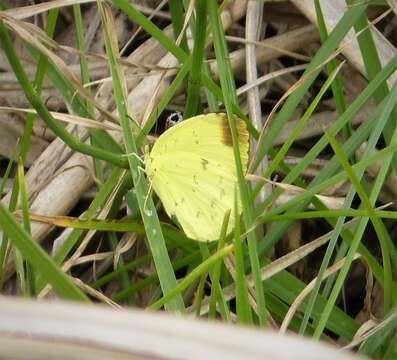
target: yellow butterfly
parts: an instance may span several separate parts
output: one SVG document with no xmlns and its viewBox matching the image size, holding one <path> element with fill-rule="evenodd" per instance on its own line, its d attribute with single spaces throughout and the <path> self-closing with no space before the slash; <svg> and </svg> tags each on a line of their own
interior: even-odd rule
<svg viewBox="0 0 397 360">
<path fill-rule="evenodd" d="M 235 224 L 234 213 L 234 199 L 237 186 L 237 178 L 231 134 L 226 114 L 220 112 L 196 116 L 181 122 L 164 132 L 156 141 L 150 153 L 145 157 L 146 172 L 153 188 L 162 202 L 169 217 L 175 216 L 187 236 L 192 239 L 200 241 L 211 241 L 219 238 L 225 211 L 232 210 L 229 221 L 228 232 L 232 230 Z M 244 120 L 236 118 L 240 152 L 244 173 L 248 162 L 249 136 Z M 239 209 L 241 209 L 240 198 L 238 198 Z"/>
</svg>

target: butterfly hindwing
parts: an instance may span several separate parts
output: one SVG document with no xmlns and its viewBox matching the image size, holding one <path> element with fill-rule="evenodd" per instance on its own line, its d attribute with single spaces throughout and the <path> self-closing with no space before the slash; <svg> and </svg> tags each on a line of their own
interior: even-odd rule
<svg viewBox="0 0 397 360">
<path fill-rule="evenodd" d="M 235 175 L 231 175 L 230 168 L 225 168 L 222 164 L 209 159 L 204 159 L 196 155 L 180 154 L 180 162 L 168 170 L 159 172 L 158 182 L 153 182 L 153 187 L 162 200 L 165 209 L 170 217 L 175 215 L 188 237 L 203 241 L 213 240 L 219 238 L 223 218 L 226 211 L 233 209 L 234 201 L 234 192 L 237 185 L 237 179 Z M 160 158 L 165 163 L 172 163 L 173 159 L 172 155 L 165 155 Z M 229 222 L 229 231 L 234 225 L 234 218 L 232 215 Z M 205 170 L 201 167 L 205 166 Z"/>
</svg>

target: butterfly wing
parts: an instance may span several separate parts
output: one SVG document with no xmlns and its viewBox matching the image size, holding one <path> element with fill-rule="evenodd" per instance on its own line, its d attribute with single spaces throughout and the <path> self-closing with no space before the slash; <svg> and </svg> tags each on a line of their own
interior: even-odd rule
<svg viewBox="0 0 397 360">
<path fill-rule="evenodd" d="M 225 165 L 228 164 L 234 167 L 234 158 L 232 144 L 232 139 L 226 114 L 222 113 L 210 113 L 212 114 L 200 115 L 181 122 L 169 129 L 160 136 L 154 145 L 150 155 L 154 158 L 161 155 L 181 151 L 199 154 L 206 158 L 213 158 L 223 162 Z M 243 166 L 246 166 L 248 159 L 248 133 L 244 121 L 237 118 L 236 123 L 240 148 L 241 157 Z"/>
<path fill-rule="evenodd" d="M 219 238 L 225 212 L 234 208 L 234 196 L 237 185 L 237 177 L 231 137 L 227 119 L 225 114 L 210 114 L 198 116 L 183 122 L 166 131 L 156 142 L 147 160 L 147 173 L 152 182 L 152 186 L 161 200 L 166 211 L 170 217 L 175 216 L 188 237 L 201 241 L 207 241 L 214 240 Z M 237 126 L 241 157 L 243 168 L 246 169 L 248 160 L 248 133 L 244 123 L 241 119 L 237 119 Z M 233 211 L 229 223 L 228 232 L 234 227 Z"/>
</svg>

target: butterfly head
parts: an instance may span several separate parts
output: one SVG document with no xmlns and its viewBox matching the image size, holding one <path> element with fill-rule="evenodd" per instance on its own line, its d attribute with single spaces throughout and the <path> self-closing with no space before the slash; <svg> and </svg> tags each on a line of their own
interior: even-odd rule
<svg viewBox="0 0 397 360">
<path fill-rule="evenodd" d="M 183 121 L 183 117 L 181 112 L 174 112 L 176 113 L 172 113 L 166 120 L 166 129 L 168 129 Z"/>
</svg>

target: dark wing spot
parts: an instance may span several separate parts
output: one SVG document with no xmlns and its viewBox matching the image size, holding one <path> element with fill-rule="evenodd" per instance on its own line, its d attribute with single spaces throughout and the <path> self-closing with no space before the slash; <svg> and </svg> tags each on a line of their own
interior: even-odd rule
<svg viewBox="0 0 397 360">
<path fill-rule="evenodd" d="M 208 160 L 207 160 L 203 158 L 201 159 L 201 163 L 204 171 L 205 170 L 207 169 L 208 162 L 209 164 Z"/>
<path fill-rule="evenodd" d="M 217 114 L 221 117 L 222 135 L 222 142 L 227 146 L 232 146 L 232 137 L 228 121 L 227 116 L 226 114 L 222 113 L 221 114 Z"/>
<path fill-rule="evenodd" d="M 227 146 L 233 146 L 232 136 L 227 117 L 227 115 L 223 113 L 221 114 L 217 114 L 222 117 L 221 118 L 222 126 L 222 142 Z M 245 122 L 242 119 L 235 117 L 235 121 L 237 133 L 239 144 L 243 145 L 247 144 L 249 136 L 246 126 Z"/>
<path fill-rule="evenodd" d="M 213 199 L 211 201 L 210 207 L 211 205 L 211 208 L 214 208 L 216 205 L 216 201 L 217 200 Z"/>
<path fill-rule="evenodd" d="M 221 187 L 220 194 L 220 200 L 222 200 L 222 199 L 226 194 L 225 190 L 222 188 Z"/>
<path fill-rule="evenodd" d="M 193 182 L 198 185 L 199 183 L 198 184 L 198 179 L 197 174 L 194 174 L 193 177 Z"/>
</svg>

